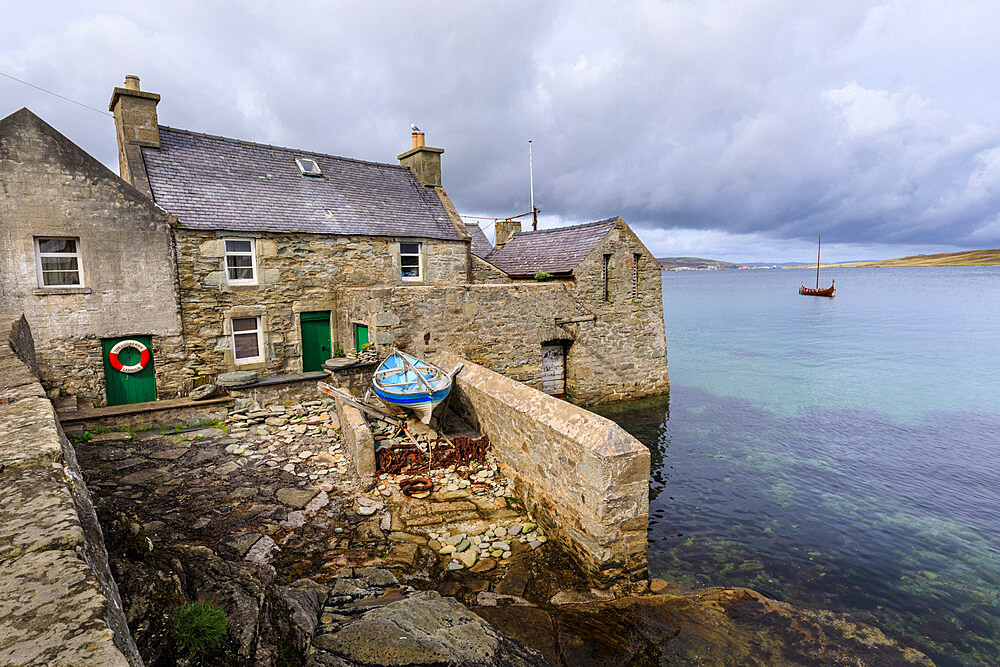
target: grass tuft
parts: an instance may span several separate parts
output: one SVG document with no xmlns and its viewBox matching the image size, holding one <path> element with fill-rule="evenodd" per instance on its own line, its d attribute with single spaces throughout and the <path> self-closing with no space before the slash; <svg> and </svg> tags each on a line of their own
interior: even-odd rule
<svg viewBox="0 0 1000 667">
<path fill-rule="evenodd" d="M 177 611 L 174 621 L 174 638 L 182 649 L 193 654 L 202 654 L 215 647 L 224 635 L 228 625 L 228 619 L 226 613 L 216 604 L 208 600 L 186 603 Z"/>
</svg>

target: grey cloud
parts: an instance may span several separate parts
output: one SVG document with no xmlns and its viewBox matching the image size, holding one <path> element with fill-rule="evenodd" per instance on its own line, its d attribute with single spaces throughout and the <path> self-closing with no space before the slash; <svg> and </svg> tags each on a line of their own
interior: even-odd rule
<svg viewBox="0 0 1000 667">
<path fill-rule="evenodd" d="M 582 221 L 620 214 L 664 243 L 681 238 L 655 230 L 702 230 L 704 239 L 809 241 L 818 232 L 847 248 L 1000 246 L 1000 131 L 989 114 L 998 104 L 982 92 L 992 73 L 975 62 L 1000 56 L 983 27 L 1000 18 L 1000 9 L 985 1 L 914 11 L 904 2 L 801 3 L 797 2 L 463 3 L 297 3 L 294 11 L 266 5 L 165 4 L 147 7 L 96 2 L 83 10 L 29 15 L 12 3 L 3 13 L 16 17 L 0 52 L 0 69 L 101 108 L 125 73 L 139 73 L 145 88 L 161 93 L 160 122 L 190 129 L 383 161 L 408 148 L 408 123 L 421 125 L 431 144 L 444 147 L 445 185 L 462 211 L 496 216 L 528 210 L 526 141 L 535 140 L 536 200 L 549 220 Z M 0 79 L 0 115 L 27 105 L 113 168 L 117 163 L 110 120 Z"/>
</svg>

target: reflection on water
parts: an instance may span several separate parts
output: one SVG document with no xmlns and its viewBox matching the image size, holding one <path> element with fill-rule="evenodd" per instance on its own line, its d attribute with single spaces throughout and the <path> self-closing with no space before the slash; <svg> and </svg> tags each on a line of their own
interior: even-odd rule
<svg viewBox="0 0 1000 667">
<path fill-rule="evenodd" d="M 597 409 L 647 444 L 652 454 L 649 564 L 651 573 L 689 585 L 738 585 L 799 604 L 849 611 L 929 654 L 938 664 L 997 664 L 1000 650 L 1000 400 L 995 377 L 1000 310 L 955 314 L 973 290 L 1000 303 L 1000 271 L 973 270 L 926 277 L 904 269 L 905 282 L 922 296 L 894 307 L 881 290 L 901 278 L 897 272 L 859 270 L 836 276 L 842 296 L 824 306 L 780 292 L 786 272 L 731 272 L 664 280 L 672 396 Z M 742 281 L 741 299 L 732 299 L 734 281 Z M 885 341 L 892 340 L 895 354 L 887 356 Z"/>
</svg>

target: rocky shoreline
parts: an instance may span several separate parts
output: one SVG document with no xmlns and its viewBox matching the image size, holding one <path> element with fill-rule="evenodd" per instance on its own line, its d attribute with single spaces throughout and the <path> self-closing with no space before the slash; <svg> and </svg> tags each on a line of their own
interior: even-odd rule
<svg viewBox="0 0 1000 667">
<path fill-rule="evenodd" d="M 120 588 L 132 633 L 147 665 L 186 664 L 171 634 L 173 612 L 187 600 L 211 599 L 228 612 L 230 624 L 224 639 L 203 664 L 239 665 L 562 664 L 772 664 L 814 662 L 829 664 L 931 664 L 919 653 L 899 647 L 880 632 L 833 613 L 802 610 L 744 589 L 685 590 L 656 579 L 644 594 L 617 594 L 593 588 L 562 549 L 538 530 L 489 459 L 432 470 L 435 489 L 425 498 L 410 498 L 399 490 L 399 476 L 386 474 L 367 486 L 352 473 L 338 441 L 336 413 L 329 402 L 316 401 L 233 414 L 228 423 L 178 433 L 88 433 L 75 444 L 101 519 L 113 571 Z"/>
</svg>

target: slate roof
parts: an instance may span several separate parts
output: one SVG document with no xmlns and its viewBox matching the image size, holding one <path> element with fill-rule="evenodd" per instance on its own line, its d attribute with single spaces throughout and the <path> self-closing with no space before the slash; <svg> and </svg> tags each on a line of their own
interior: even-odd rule
<svg viewBox="0 0 1000 667">
<path fill-rule="evenodd" d="M 297 232 L 341 235 L 406 236 L 450 240 L 461 240 L 435 191 L 421 185 L 409 169 L 397 165 L 383 164 L 202 134 L 160 126 L 161 149 L 142 148 L 142 154 L 155 202 L 177 217 L 183 226 L 195 229 L 237 231 Z M 301 176 L 295 158 L 315 159 L 322 172 L 322 178 Z"/>
<path fill-rule="evenodd" d="M 516 233 L 502 246 L 493 250 L 487 258 L 489 262 L 509 275 L 517 277 L 534 275 L 541 270 L 554 275 L 571 273 L 610 231 L 618 219 L 614 217 L 605 220 L 560 228 Z"/>
<path fill-rule="evenodd" d="M 491 252 L 493 248 L 480 226 L 476 223 L 466 223 L 467 230 L 469 231 L 471 238 L 471 252 L 475 255 L 485 260 Z"/>
</svg>

